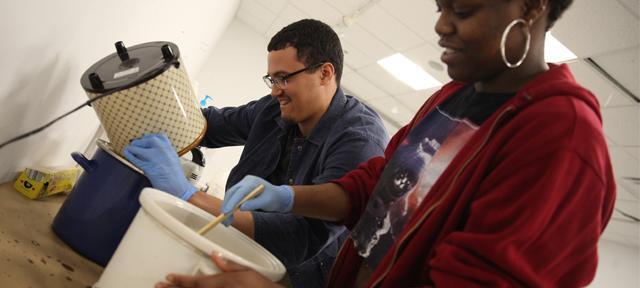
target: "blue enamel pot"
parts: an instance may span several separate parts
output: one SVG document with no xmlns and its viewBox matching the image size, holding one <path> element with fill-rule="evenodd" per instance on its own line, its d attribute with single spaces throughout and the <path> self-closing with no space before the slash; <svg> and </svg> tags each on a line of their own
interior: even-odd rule
<svg viewBox="0 0 640 288">
<path fill-rule="evenodd" d="M 141 190 L 145 187 L 151 187 L 150 183 L 140 170 L 125 159 L 113 152 L 107 143 L 102 140 L 97 140 L 98 148 L 91 161 L 78 152 L 72 153 L 72 157 L 84 170 L 73 190 L 68 196 L 54 219 L 52 228 L 59 238 L 80 254 L 102 266 L 106 266 L 140 207 L 138 199 Z"/>
</svg>

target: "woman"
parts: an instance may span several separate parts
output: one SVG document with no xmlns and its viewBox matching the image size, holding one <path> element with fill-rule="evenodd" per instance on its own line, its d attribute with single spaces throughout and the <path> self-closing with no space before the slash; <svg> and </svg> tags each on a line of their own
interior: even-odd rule
<svg viewBox="0 0 640 288">
<path fill-rule="evenodd" d="M 442 58 L 453 81 L 429 98 L 411 122 L 393 137 L 383 157 L 373 158 L 334 183 L 311 186 L 274 186 L 257 177 L 248 177 L 227 191 L 222 211 L 226 212 L 257 184 L 262 183 L 267 187 L 261 195 L 243 205 L 242 209 L 293 213 L 343 223 L 351 230 L 351 237 L 343 246 L 330 274 L 329 287 L 403 287 L 426 286 L 462 287 L 477 286 L 545 286 L 562 287 L 585 286 L 593 280 L 597 264 L 597 242 L 611 215 L 615 197 L 615 187 L 596 97 L 576 83 L 567 66 L 548 64 L 544 61 L 544 35 L 570 4 L 572 0 L 435 0 L 440 15 L 435 27 L 444 50 Z M 276 285 L 252 271 L 214 256 L 214 260 L 225 273 L 213 276 L 197 277 L 170 275 L 173 286 L 202 287 Z"/>
</svg>

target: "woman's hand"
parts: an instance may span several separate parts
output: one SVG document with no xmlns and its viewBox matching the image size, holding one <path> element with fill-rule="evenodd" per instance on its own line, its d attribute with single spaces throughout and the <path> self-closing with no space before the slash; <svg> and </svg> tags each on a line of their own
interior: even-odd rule
<svg viewBox="0 0 640 288">
<path fill-rule="evenodd" d="M 162 282 L 155 285 L 155 288 L 173 288 L 182 287 L 187 288 L 196 287 L 200 288 L 209 287 L 266 287 L 281 287 L 255 271 L 231 261 L 224 259 L 221 255 L 211 254 L 212 262 L 223 272 L 215 275 L 201 275 L 197 276 L 173 274 L 167 275 L 166 282 Z"/>
</svg>

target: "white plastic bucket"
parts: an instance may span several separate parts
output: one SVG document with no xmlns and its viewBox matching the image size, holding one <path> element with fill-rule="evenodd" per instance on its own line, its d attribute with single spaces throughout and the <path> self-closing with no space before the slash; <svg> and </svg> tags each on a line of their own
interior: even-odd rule
<svg viewBox="0 0 640 288">
<path fill-rule="evenodd" d="M 273 281 L 278 281 L 284 276 L 285 269 L 282 263 L 264 248 L 234 228 L 218 225 L 202 236 L 195 232 L 214 218 L 212 215 L 182 200 L 161 191 L 151 188 L 144 188 L 141 193 L 140 198 L 141 207 L 100 278 L 94 287 L 98 288 L 121 287 L 152 287 L 156 283 L 164 280 L 168 273 L 191 274 L 214 274 L 220 272 L 211 261 L 209 255 L 213 252 L 219 252 L 225 258 L 255 270 Z"/>
</svg>

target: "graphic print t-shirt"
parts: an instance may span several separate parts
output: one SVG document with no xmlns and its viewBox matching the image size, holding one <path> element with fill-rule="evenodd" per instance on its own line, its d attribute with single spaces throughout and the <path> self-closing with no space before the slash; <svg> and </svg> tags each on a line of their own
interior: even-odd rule
<svg viewBox="0 0 640 288">
<path fill-rule="evenodd" d="M 417 125 L 413 129 L 397 149 L 383 171 L 377 183 L 364 213 L 360 220 L 352 231 L 352 237 L 360 255 L 364 258 L 369 267 L 374 269 L 399 235 L 408 220 L 427 194 L 432 186 L 458 152 L 474 134 L 482 123 L 499 107 L 515 94 L 513 93 L 477 93 L 470 84 L 463 88 L 431 112 Z"/>
</svg>

